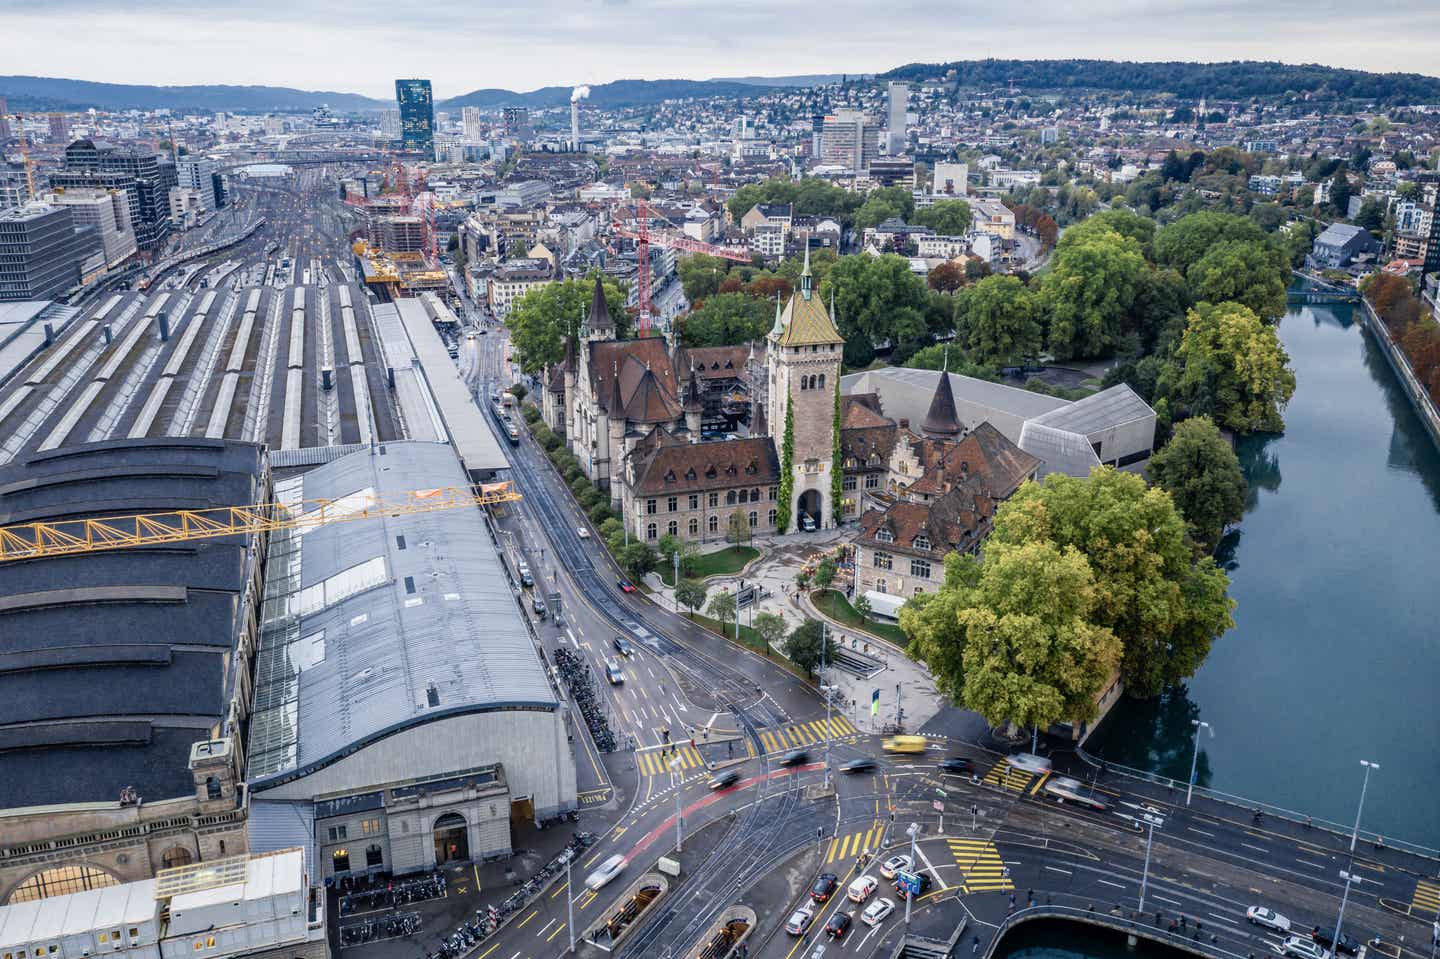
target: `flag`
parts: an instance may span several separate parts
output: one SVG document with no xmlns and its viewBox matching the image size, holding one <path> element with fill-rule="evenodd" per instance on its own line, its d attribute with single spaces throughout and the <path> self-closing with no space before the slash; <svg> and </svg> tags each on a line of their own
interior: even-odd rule
<svg viewBox="0 0 1440 959">
<path fill-rule="evenodd" d="M 880 695 L 880 691 L 877 687 L 872 693 L 871 710 L 873 716 L 878 716 Z"/>
</svg>

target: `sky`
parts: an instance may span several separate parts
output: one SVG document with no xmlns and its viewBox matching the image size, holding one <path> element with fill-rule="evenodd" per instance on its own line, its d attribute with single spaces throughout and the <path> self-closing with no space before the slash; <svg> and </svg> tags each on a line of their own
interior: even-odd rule
<svg viewBox="0 0 1440 959">
<path fill-rule="evenodd" d="M 26 74 L 120 83 L 169 84 L 257 84 L 349 92 L 392 99 L 394 77 L 430 77 L 438 100 L 488 86 L 525 91 L 545 86 L 639 79 L 880 72 L 905 63 L 985 58 L 1086 58 L 1152 60 L 1282 60 L 1370 70 L 1440 74 L 1440 4 L 1429 0 L 1265 0 L 1032 0 L 1021 5 L 970 0 L 707 0 L 434 0 L 425 6 L 378 0 L 183 0 L 0 0 L 0 74 Z"/>
</svg>

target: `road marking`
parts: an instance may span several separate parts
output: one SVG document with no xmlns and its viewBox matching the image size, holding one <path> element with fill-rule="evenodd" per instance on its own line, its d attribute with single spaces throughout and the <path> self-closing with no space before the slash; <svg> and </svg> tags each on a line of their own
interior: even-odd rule
<svg viewBox="0 0 1440 959">
<path fill-rule="evenodd" d="M 1178 906 L 1182 905 L 1179 901 L 1155 894 L 1152 893 L 1152 898 Z"/>
<path fill-rule="evenodd" d="M 1074 874 L 1070 871 L 1057 867 L 1048 865 L 1043 868 L 1049 871 L 1060 873 L 1069 876 Z"/>
<path fill-rule="evenodd" d="M 1119 883 L 1104 879 L 1098 879 L 1099 882 L 1116 888 L 1126 888 L 1124 884 Z"/>
<path fill-rule="evenodd" d="M 1242 842 L 1241 845 L 1247 848 L 1263 853 L 1268 853 L 1269 850 L 1265 847 Z"/>
<path fill-rule="evenodd" d="M 537 931 L 536 936 L 539 937 L 545 934 L 546 930 L 550 929 L 551 926 L 558 922 L 558 919 L 553 919 Z"/>
<path fill-rule="evenodd" d="M 1440 883 L 1422 880 L 1417 882 L 1412 898 L 1411 909 L 1413 915 L 1416 909 L 1427 912 L 1440 912 Z"/>
<path fill-rule="evenodd" d="M 1050 775 L 1048 771 L 1042 775 L 1029 790 L 1029 795 L 1035 796 L 1043 785 Z"/>
<path fill-rule="evenodd" d="M 1238 920 L 1220 914 L 1212 913 L 1207 914 L 1213 918 L 1228 923 L 1232 925 L 1239 926 L 1240 924 Z"/>
<path fill-rule="evenodd" d="M 497 942 L 479 955 L 476 959 L 485 959 L 501 945 Z"/>
<path fill-rule="evenodd" d="M 1203 830 L 1197 829 L 1192 826 L 1187 826 L 1188 831 L 1210 838 L 1215 838 L 1215 834 Z"/>
<path fill-rule="evenodd" d="M 567 889 L 570 883 L 566 882 L 561 884 L 551 893 L 550 898 L 555 898 Z"/>
<path fill-rule="evenodd" d="M 557 925 L 557 926 L 546 939 L 547 943 L 553 940 L 559 933 L 565 929 L 565 925 Z"/>
<path fill-rule="evenodd" d="M 1323 869 L 1327 868 L 1325 864 L 1317 863 L 1298 857 L 1296 857 L 1296 861 L 1302 864 L 1318 869 Z"/>
<path fill-rule="evenodd" d="M 538 914 L 538 910 L 534 910 L 517 925 L 517 928 L 522 928 L 529 922 L 535 918 Z"/>
<path fill-rule="evenodd" d="M 931 863 L 925 853 L 923 848 L 917 845 L 915 848 L 917 854 L 924 864 L 926 869 L 936 880 L 942 892 L 950 888 Z"/>
<path fill-rule="evenodd" d="M 967 894 L 990 891 L 1013 891 L 1014 885 L 1007 875 L 1007 864 L 1001 859 L 993 841 L 974 839 L 948 839 L 947 843 L 957 864 L 962 872 L 962 889 Z"/>
</svg>

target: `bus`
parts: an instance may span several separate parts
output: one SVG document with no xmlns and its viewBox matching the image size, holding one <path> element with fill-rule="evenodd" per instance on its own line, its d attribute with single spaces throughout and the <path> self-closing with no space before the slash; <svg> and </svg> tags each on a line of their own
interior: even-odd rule
<svg viewBox="0 0 1440 959">
<path fill-rule="evenodd" d="M 900 735 L 887 738 L 882 741 L 882 748 L 885 752 L 903 754 L 917 754 L 924 753 L 928 746 L 928 740 L 922 736 Z"/>
</svg>

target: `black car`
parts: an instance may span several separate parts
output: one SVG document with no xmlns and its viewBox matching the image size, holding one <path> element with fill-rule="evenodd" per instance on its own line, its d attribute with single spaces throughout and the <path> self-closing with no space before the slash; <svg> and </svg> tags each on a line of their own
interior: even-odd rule
<svg viewBox="0 0 1440 959">
<path fill-rule="evenodd" d="M 1311 937 L 1313 941 L 1325 948 L 1337 953 L 1355 956 L 1359 951 L 1359 943 L 1351 937 L 1343 933 L 1337 945 L 1333 940 L 1333 932 L 1317 926 L 1312 932 Z"/>
<path fill-rule="evenodd" d="M 925 895 L 932 883 L 930 875 L 926 873 L 917 873 L 918 885 L 918 895 L 921 896 Z M 897 894 L 902 901 L 908 898 L 908 894 L 903 884 L 897 879 L 894 887 Z"/>
<path fill-rule="evenodd" d="M 740 775 L 738 771 L 732 769 L 721 772 L 712 778 L 709 782 L 709 788 L 713 790 L 721 790 L 733 785 L 739 781 Z"/>
<path fill-rule="evenodd" d="M 940 762 L 939 767 L 941 773 L 956 775 L 969 775 L 974 773 L 974 765 L 970 760 L 960 757 L 948 757 Z"/>
<path fill-rule="evenodd" d="M 802 749 L 796 749 L 785 754 L 779 759 L 778 764 L 782 767 L 787 767 L 799 765 L 805 763 L 808 758 L 808 752 Z"/>
<path fill-rule="evenodd" d="M 616 636 L 613 641 L 614 648 L 623 655 L 628 656 L 633 655 L 633 647 L 629 640 L 624 637 Z"/>
<path fill-rule="evenodd" d="M 817 879 L 811 891 L 812 900 L 823 903 L 828 901 L 838 885 L 838 877 L 832 873 L 822 873 Z"/>
<path fill-rule="evenodd" d="M 842 941 L 851 924 L 851 916 L 842 910 L 835 913 L 826 924 L 825 931 L 830 938 Z"/>
<path fill-rule="evenodd" d="M 843 773 L 851 774 L 855 773 L 872 772 L 876 769 L 877 765 L 876 760 L 870 757 L 860 757 L 844 764 L 840 768 Z"/>
</svg>

